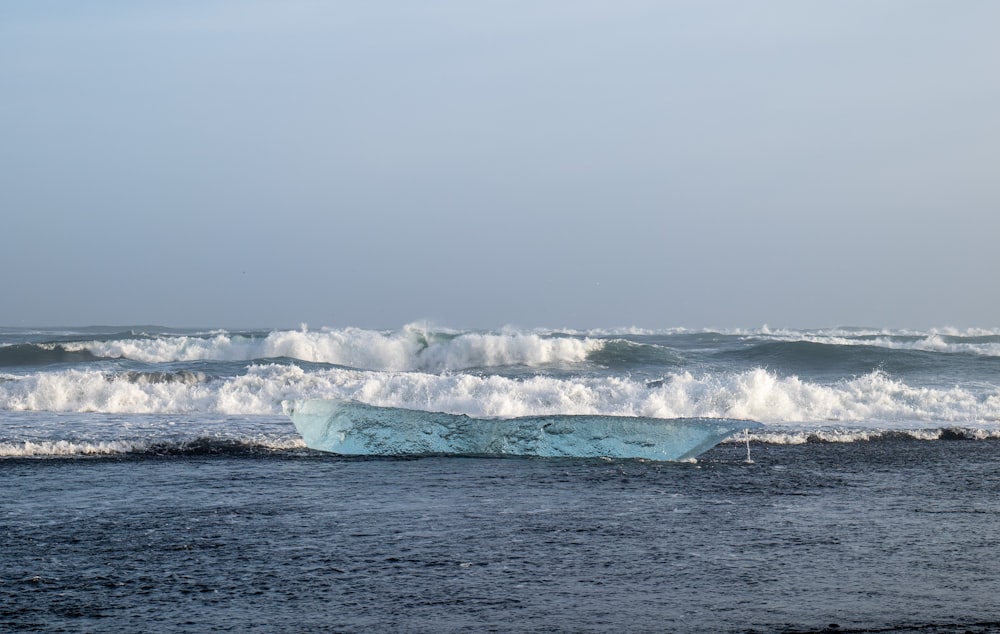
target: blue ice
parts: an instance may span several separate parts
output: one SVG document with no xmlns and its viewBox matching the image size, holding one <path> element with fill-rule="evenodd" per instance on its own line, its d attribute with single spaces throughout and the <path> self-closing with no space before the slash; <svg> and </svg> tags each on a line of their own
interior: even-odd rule
<svg viewBox="0 0 1000 634">
<path fill-rule="evenodd" d="M 410 455 L 433 454 L 637 458 L 667 461 L 679 461 L 692 459 L 737 432 L 763 426 L 755 421 L 711 418 L 662 419 L 658 418 L 602 415 L 549 415 L 499 419 L 367 405 L 355 401 L 315 399 L 283 403 L 308 448 L 345 455 Z"/>
</svg>

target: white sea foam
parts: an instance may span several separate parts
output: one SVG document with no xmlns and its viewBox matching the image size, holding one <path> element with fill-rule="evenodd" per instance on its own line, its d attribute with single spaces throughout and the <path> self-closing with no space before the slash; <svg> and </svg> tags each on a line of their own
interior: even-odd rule
<svg viewBox="0 0 1000 634">
<path fill-rule="evenodd" d="M 194 437 L 174 440 L 174 441 L 139 439 L 111 440 L 43 440 L 12 442 L 0 442 L 0 458 L 24 457 L 93 456 L 152 453 L 219 452 L 241 448 L 246 449 L 284 450 L 305 448 L 304 442 L 297 436 L 271 438 L 257 437 L 226 439 Z"/>
<path fill-rule="evenodd" d="M 977 440 L 1000 439 L 1000 428 L 951 427 L 945 428 L 849 428 L 833 426 L 810 427 L 800 426 L 774 426 L 747 434 L 751 440 L 768 444 L 795 445 L 811 442 L 843 443 L 864 442 L 878 440 L 886 437 L 905 438 L 927 441 L 939 440 L 945 437 L 958 437 Z M 734 437 L 727 442 L 743 441 L 742 437 Z"/>
<path fill-rule="evenodd" d="M 807 424 L 811 426 L 850 423 L 868 427 L 967 425 L 992 428 L 1000 423 L 1000 387 L 976 391 L 963 387 L 940 389 L 910 386 L 879 371 L 830 384 L 814 383 L 760 369 L 720 374 L 675 373 L 654 384 L 624 376 L 562 378 L 538 375 L 521 379 L 492 375 L 370 371 L 334 368 L 308 371 L 293 365 L 264 364 L 251 366 L 243 376 L 197 382 L 137 382 L 95 371 L 68 370 L 30 374 L 0 383 L 0 410 L 26 411 L 128 413 L 139 414 L 172 413 L 239 415 L 279 415 L 281 401 L 309 398 L 349 398 L 370 404 L 486 416 L 506 417 L 545 414 L 603 414 L 663 417 L 716 417 L 750 419 L 772 424 Z"/>
<path fill-rule="evenodd" d="M 440 372 L 513 365 L 536 366 L 584 361 L 589 353 L 603 345 L 602 341 L 587 338 L 555 337 L 528 332 L 506 331 L 495 333 L 446 333 L 430 331 L 412 324 L 398 331 L 384 332 L 357 328 L 287 331 L 274 331 L 262 338 L 219 332 L 207 337 L 174 335 L 159 337 L 63 344 L 69 350 L 85 350 L 99 357 L 123 358 L 152 363 L 205 360 L 238 361 L 284 357 L 374 370 Z"/>
<path fill-rule="evenodd" d="M 150 444 L 142 441 L 92 441 L 74 442 L 63 440 L 57 441 L 27 441 L 15 443 L 0 443 L 0 457 L 68 456 L 87 455 L 107 455 L 144 452 Z"/>
</svg>

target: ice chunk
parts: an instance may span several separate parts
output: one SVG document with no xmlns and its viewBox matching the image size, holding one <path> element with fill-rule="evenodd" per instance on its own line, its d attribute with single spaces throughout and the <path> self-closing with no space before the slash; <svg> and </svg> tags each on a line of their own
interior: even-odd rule
<svg viewBox="0 0 1000 634">
<path fill-rule="evenodd" d="M 502 419 L 474 418 L 463 415 L 374 406 L 347 400 L 317 400 L 284 402 L 284 408 L 309 448 L 346 455 L 408 455 L 435 454 L 642 458 L 656 460 L 675 461 L 692 459 L 738 431 L 763 427 L 759 422 L 741 420 L 706 418 L 663 419 L 657 418 L 601 415 L 549 415 Z"/>
</svg>

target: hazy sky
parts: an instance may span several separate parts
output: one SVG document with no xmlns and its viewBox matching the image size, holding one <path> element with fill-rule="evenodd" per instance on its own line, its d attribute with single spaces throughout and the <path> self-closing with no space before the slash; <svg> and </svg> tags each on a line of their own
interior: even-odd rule
<svg viewBox="0 0 1000 634">
<path fill-rule="evenodd" d="M 454 327 L 645 327 L 1000 326 L 1000 1 L 676 1 L 249 1 L 38 1 L 0 3 L 0 326 L 160 323 L 175 326 L 330 326 L 397 327 L 417 319 Z"/>
</svg>

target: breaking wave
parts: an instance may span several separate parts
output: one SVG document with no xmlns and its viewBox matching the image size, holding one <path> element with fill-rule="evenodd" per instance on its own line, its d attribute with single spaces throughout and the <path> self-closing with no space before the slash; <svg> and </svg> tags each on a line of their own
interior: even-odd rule
<svg viewBox="0 0 1000 634">
<path fill-rule="evenodd" d="M 405 373 L 329 368 L 308 371 L 295 365 L 273 364 L 251 365 L 243 375 L 226 378 L 208 378 L 191 373 L 171 374 L 109 375 L 99 371 L 69 370 L 8 377 L 0 383 L 0 409 L 21 411 L 132 413 L 204 413 L 262 415 L 279 415 L 281 400 L 308 398 L 345 398 L 376 405 L 490 416 L 522 416 L 548 414 L 587 414 L 634 415 L 666 418 L 709 417 L 748 419 L 769 423 L 859 423 L 878 420 L 883 423 L 973 424 L 1000 424 L 1000 388 L 988 387 L 978 391 L 958 386 L 947 389 L 911 386 L 880 371 L 824 385 L 758 368 L 742 372 L 697 374 L 689 372 L 674 373 L 652 382 L 625 376 L 565 377 L 534 375 L 520 379 L 495 375 Z"/>
<path fill-rule="evenodd" d="M 165 363 L 207 360 L 224 361 L 251 361 L 261 359 L 286 358 L 372 370 L 441 372 L 507 366 L 536 366 L 583 362 L 589 353 L 601 348 L 604 342 L 595 339 L 545 335 L 527 332 L 465 333 L 436 332 L 416 326 L 408 326 L 400 330 L 388 332 L 356 328 L 288 331 L 273 331 L 262 335 L 219 332 L 208 335 L 179 335 L 130 337 L 118 339 L 17 345 L 0 348 L 0 365 L 38 365 L 66 361 L 83 361 L 101 359 L 125 359 L 147 363 Z"/>
<path fill-rule="evenodd" d="M 90 351 L 75 345 L 68 346 L 57 344 L 17 344 L 13 345 L 0 346 L 0 367 L 37 366 L 64 363 L 77 363 L 95 361 L 100 358 Z"/>
<path fill-rule="evenodd" d="M 58 340 L 0 345 L 0 367 L 21 368 L 58 364 L 79 365 L 102 360 L 121 360 L 149 364 L 178 363 L 206 361 L 243 362 L 288 359 L 368 370 L 440 373 L 512 367 L 535 368 L 564 368 L 590 364 L 614 370 L 627 370 L 655 366 L 661 369 L 685 366 L 690 350 L 721 360 L 805 369 L 833 367 L 854 373 L 894 364 L 906 368 L 932 365 L 949 356 L 975 357 L 977 363 L 1000 364 L 1000 334 L 988 331 L 963 333 L 937 332 L 921 333 L 841 330 L 809 331 L 688 332 L 607 334 L 604 330 L 581 333 L 505 330 L 493 332 L 447 331 L 414 324 L 390 332 L 357 328 L 282 330 L 255 332 L 168 333 L 152 334 L 130 331 L 83 340 L 71 340 L 65 335 Z"/>
<path fill-rule="evenodd" d="M 990 331 L 979 331 L 963 334 L 943 332 L 917 333 L 847 333 L 835 331 L 823 332 L 784 333 L 771 336 L 773 340 L 784 342 L 803 342 L 826 346 L 856 347 L 861 346 L 890 350 L 1000 357 L 1000 335 Z"/>
</svg>

